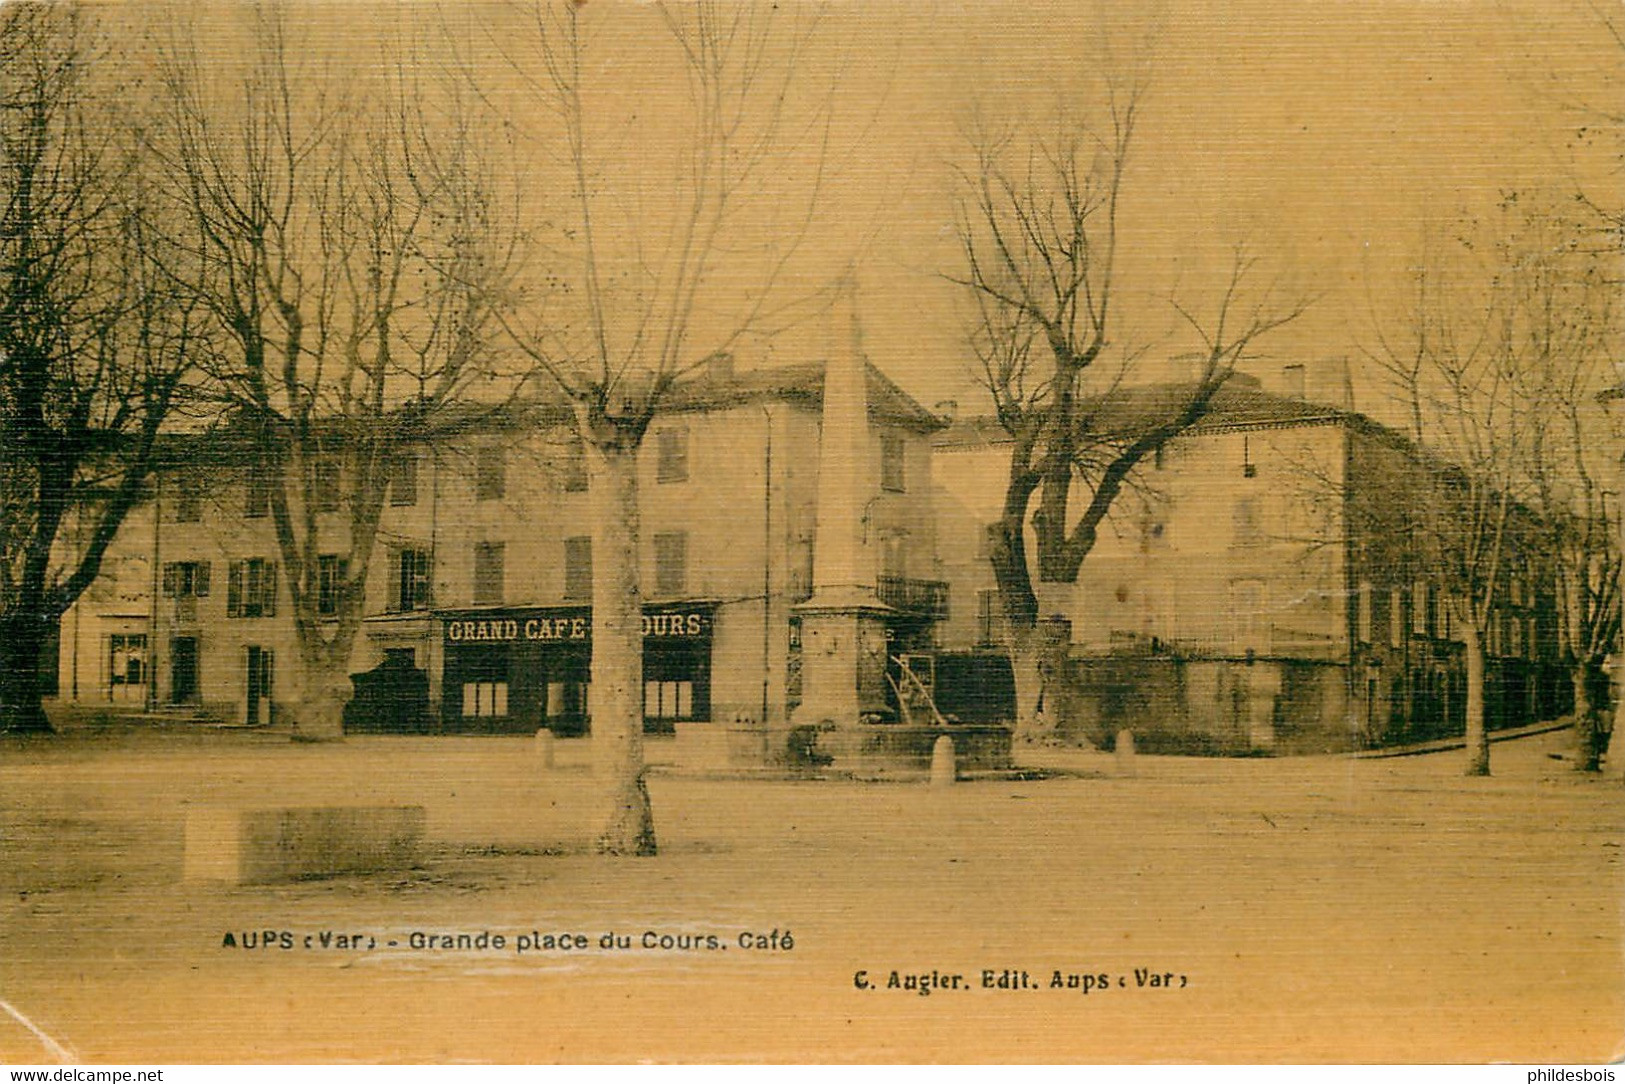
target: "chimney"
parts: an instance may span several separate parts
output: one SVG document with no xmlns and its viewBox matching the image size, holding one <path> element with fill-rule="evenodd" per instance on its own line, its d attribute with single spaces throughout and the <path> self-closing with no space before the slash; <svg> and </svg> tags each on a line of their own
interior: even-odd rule
<svg viewBox="0 0 1625 1084">
<path fill-rule="evenodd" d="M 706 361 L 706 374 L 711 381 L 717 383 L 727 383 L 733 381 L 735 373 L 733 353 L 725 351 L 719 351 L 709 356 Z"/>
<path fill-rule="evenodd" d="M 934 412 L 945 421 L 951 424 L 956 420 L 958 412 L 958 404 L 956 400 L 949 399 L 936 402 L 934 406 Z"/>
<path fill-rule="evenodd" d="M 1305 366 L 1300 363 L 1283 366 L 1282 373 L 1283 392 L 1287 397 L 1303 401 L 1306 397 L 1306 373 Z"/>
</svg>

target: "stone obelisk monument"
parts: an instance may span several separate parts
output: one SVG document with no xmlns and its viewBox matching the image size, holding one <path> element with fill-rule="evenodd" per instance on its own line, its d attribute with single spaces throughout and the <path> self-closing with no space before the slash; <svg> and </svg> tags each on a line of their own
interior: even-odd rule
<svg viewBox="0 0 1625 1084">
<path fill-rule="evenodd" d="M 797 607 L 802 629 L 802 701 L 793 718 L 798 725 L 831 726 L 841 730 L 860 726 L 865 715 L 886 711 L 886 615 L 889 611 L 876 594 L 876 563 L 865 518 L 879 493 L 877 462 L 869 428 L 866 363 L 863 355 L 854 279 L 850 274 L 840 287 L 832 312 L 832 331 L 824 375 L 813 571 L 813 593 L 807 602 Z"/>
</svg>

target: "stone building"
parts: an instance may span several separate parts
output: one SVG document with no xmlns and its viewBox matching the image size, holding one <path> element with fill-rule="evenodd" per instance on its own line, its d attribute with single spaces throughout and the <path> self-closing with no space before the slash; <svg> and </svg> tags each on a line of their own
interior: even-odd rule
<svg viewBox="0 0 1625 1084">
<path fill-rule="evenodd" d="M 464 733 L 586 731 L 589 717 L 591 541 L 582 450 L 554 413 L 534 404 L 472 422 L 457 439 L 423 445 L 395 464 L 368 579 L 364 620 L 352 663 L 358 694 L 346 719 L 350 728 Z M 647 727 L 667 733 L 741 719 L 783 727 L 798 697 L 797 606 L 811 594 L 823 364 L 736 371 L 724 360 L 678 388 L 647 434 L 641 480 Z M 132 517 L 109 567 L 122 569 L 116 606 L 94 591 L 65 617 L 58 705 L 141 704 L 238 723 L 272 723 L 300 682 L 296 639 L 264 488 L 253 466 L 201 448 L 191 468 L 161 477 L 154 502 Z M 948 600 L 937 570 L 929 438 L 943 423 L 870 365 L 867 380 L 875 491 L 861 498 L 891 645 L 899 655 L 930 646 Z M 335 608 L 348 542 L 334 475 L 332 504 L 318 524 L 333 555 L 322 558 L 318 610 Z"/>
<path fill-rule="evenodd" d="M 1255 379 L 1238 375 L 1219 391 L 1204 419 L 1144 465 L 1113 511 L 1071 594 L 1073 711 L 1063 725 L 1095 741 L 1131 727 L 1141 748 L 1197 752 L 1300 751 L 1349 748 L 1460 733 L 1464 724 L 1465 667 L 1461 635 L 1450 623 L 1441 577 L 1387 512 L 1421 498 L 1413 449 L 1404 438 L 1352 410 L 1310 402 L 1298 392 L 1266 392 Z M 1008 454 L 1004 431 L 988 419 L 966 419 L 939 434 L 934 446 L 941 559 L 958 605 L 943 629 L 944 668 L 976 671 L 981 688 L 997 685 L 1004 634 L 984 544 L 1002 497 Z M 1491 726 L 1552 717 L 1564 710 L 1565 681 L 1558 667 L 1553 588 L 1535 553 L 1514 554 L 1491 638 L 1488 697 Z M 997 714 L 1000 708 L 966 701 L 964 711 Z"/>
</svg>

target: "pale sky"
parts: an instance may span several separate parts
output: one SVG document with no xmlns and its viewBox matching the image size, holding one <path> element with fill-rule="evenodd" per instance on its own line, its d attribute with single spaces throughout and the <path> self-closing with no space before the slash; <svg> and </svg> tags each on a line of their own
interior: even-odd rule
<svg viewBox="0 0 1625 1084">
<path fill-rule="evenodd" d="M 1367 341 L 1366 290 L 1391 286 L 1410 261 L 1423 219 L 1484 208 L 1506 187 L 1571 186 L 1576 163 L 1565 144 L 1574 119 L 1544 87 L 1553 82 L 1595 102 L 1624 93 L 1625 56 L 1600 31 L 1582 5 L 1555 1 L 1518 6 L 1475 2 L 1188 2 L 1169 7 L 1152 92 L 1125 193 L 1122 266 L 1124 291 L 1139 295 L 1134 317 L 1154 341 L 1167 321 L 1166 295 L 1179 269 L 1209 266 L 1244 236 L 1258 255 L 1319 300 L 1305 317 L 1264 344 L 1284 362 L 1356 355 Z M 884 170 L 910 179 L 866 261 L 866 328 L 871 355 L 923 398 L 975 400 L 975 393 L 955 384 L 959 337 L 953 290 L 927 273 L 933 261 L 952 265 L 940 160 L 956 153 L 952 116 L 972 97 L 1000 96 L 1030 101 L 1064 91 L 1064 74 L 1079 67 L 1085 4 L 1054 7 L 941 3 L 901 35 L 887 136 L 876 140 Z M 1205 293 L 1186 273 L 1187 300 L 1201 307 Z M 1587 162 L 1588 183 L 1619 185 Z"/>
<path fill-rule="evenodd" d="M 1087 108 L 1102 21 L 1114 43 L 1128 42 L 1160 23 L 1151 89 L 1124 193 L 1120 246 L 1120 344 L 1150 345 L 1152 357 L 1189 349 L 1191 342 L 1171 337 L 1170 291 L 1199 312 L 1215 300 L 1205 276 L 1228 265 L 1230 246 L 1245 238 L 1266 269 L 1316 304 L 1298 323 L 1261 344 L 1273 355 L 1260 369 L 1301 361 L 1312 373 L 1324 358 L 1357 357 L 1368 335 L 1365 298 L 1401 283 L 1424 221 L 1487 208 L 1506 187 L 1572 189 L 1577 170 L 1597 193 L 1619 188 L 1619 177 L 1569 152 L 1568 133 L 1580 119 L 1558 97 L 1607 102 L 1625 92 L 1625 51 L 1607 38 L 1583 0 L 1170 0 L 1166 5 L 883 0 L 828 5 L 797 82 L 810 93 L 833 86 L 833 118 L 820 211 L 786 286 L 790 291 L 824 286 L 856 259 L 868 356 L 926 404 L 957 398 L 964 413 L 984 407 L 967 375 L 961 289 L 941 277 L 957 268 L 950 165 L 966 155 L 959 129 L 973 110 L 1008 118 L 1044 116 L 1057 102 Z M 661 26 L 649 7 L 590 0 L 604 49 L 591 72 L 604 135 L 626 236 L 652 237 L 636 225 L 669 176 L 663 147 L 683 86 L 657 58 Z M 471 41 L 473 63 L 499 72 L 502 45 L 521 36 L 508 7 L 453 5 L 442 18 Z M 337 3 L 297 8 L 313 39 L 331 43 L 340 68 L 358 52 L 364 7 Z M 808 145 L 785 147 L 753 226 L 768 230 L 805 189 Z M 776 341 L 770 358 L 797 361 L 818 350 L 824 336 L 807 329 Z M 537 192 L 559 187 L 542 155 L 516 162 Z M 397 5 L 378 25 L 407 26 L 432 9 Z M 533 108 L 527 119 L 544 131 L 549 119 Z"/>
</svg>

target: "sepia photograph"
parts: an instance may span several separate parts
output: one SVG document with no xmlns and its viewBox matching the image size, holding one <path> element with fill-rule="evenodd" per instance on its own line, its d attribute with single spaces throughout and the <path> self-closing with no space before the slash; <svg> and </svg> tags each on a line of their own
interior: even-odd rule
<svg viewBox="0 0 1625 1084">
<path fill-rule="evenodd" d="M 705 1064 L 1609 1064 L 1625 1057 L 1625 671 L 1625 11 L 1616 0 L 875 0 L 137 0 L 0 2 L 0 1061 L 10 1066 Z"/>
</svg>

